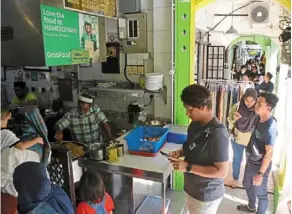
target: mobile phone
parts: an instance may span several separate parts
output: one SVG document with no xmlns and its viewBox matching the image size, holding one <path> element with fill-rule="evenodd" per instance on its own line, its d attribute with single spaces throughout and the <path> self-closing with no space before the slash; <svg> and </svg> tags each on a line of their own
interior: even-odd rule
<svg viewBox="0 0 292 214">
<path fill-rule="evenodd" d="M 160 151 L 161 154 L 167 158 L 169 158 L 169 155 L 167 153 Z"/>
</svg>

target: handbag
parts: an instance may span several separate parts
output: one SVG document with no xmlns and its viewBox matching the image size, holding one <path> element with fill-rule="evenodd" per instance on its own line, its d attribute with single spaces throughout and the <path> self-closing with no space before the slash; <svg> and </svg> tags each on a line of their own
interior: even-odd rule
<svg viewBox="0 0 292 214">
<path fill-rule="evenodd" d="M 237 143 L 244 146 L 247 146 L 250 141 L 250 139 L 252 135 L 252 133 L 250 132 L 245 133 L 241 132 L 236 128 L 234 128 L 234 138 Z"/>
</svg>

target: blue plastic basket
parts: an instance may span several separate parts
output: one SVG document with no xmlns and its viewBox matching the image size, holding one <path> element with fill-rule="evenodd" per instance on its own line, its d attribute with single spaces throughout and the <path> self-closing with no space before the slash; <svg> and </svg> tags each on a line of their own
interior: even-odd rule
<svg viewBox="0 0 292 214">
<path fill-rule="evenodd" d="M 170 131 L 167 135 L 167 142 L 172 143 L 179 144 L 183 144 L 185 143 L 187 139 L 187 135 L 185 134 L 174 133 Z"/>
<path fill-rule="evenodd" d="M 127 142 L 128 148 L 131 151 L 138 152 L 142 152 L 157 153 L 160 149 L 166 140 L 167 134 L 170 130 L 168 128 L 154 127 L 141 126 L 136 128 L 124 138 Z M 142 139 L 147 138 L 155 138 L 160 137 L 159 141 L 153 142 L 149 141 L 145 141 Z"/>
<path fill-rule="evenodd" d="M 187 138 L 187 133 L 188 127 L 186 126 L 182 126 L 170 124 L 168 125 L 166 125 L 165 128 L 169 128 L 170 131 L 169 132 L 167 136 L 167 142 L 171 143 L 180 144 L 184 144 L 186 142 Z"/>
</svg>

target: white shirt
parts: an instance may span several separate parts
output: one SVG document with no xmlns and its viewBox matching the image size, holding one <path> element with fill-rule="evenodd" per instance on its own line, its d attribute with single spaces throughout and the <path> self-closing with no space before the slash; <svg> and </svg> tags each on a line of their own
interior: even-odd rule
<svg viewBox="0 0 292 214">
<path fill-rule="evenodd" d="M 36 152 L 30 150 L 24 149 L 26 150 L 20 150 L 14 147 L 10 148 L 11 147 L 6 147 L 2 152 L 2 147 L 1 150 L 1 192 L 17 197 L 18 194 L 14 187 L 13 182 L 13 174 L 16 167 L 25 162 L 31 161 L 34 162 L 40 162 L 41 158 L 41 156 Z M 2 140 L 2 135 L 1 138 Z"/>
<path fill-rule="evenodd" d="M 17 138 L 15 134 L 11 131 L 7 129 L 3 129 L 2 131 L 1 129 L 1 152 L 6 148 L 11 146 L 20 140 L 21 139 Z"/>
</svg>

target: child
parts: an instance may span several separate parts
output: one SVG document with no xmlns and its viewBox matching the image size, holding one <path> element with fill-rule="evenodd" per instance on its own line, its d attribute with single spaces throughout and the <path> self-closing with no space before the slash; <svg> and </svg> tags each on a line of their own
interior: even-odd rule
<svg viewBox="0 0 292 214">
<path fill-rule="evenodd" d="M 7 127 L 8 121 L 9 121 L 11 117 L 11 113 L 9 111 L 9 106 L 4 104 L 1 104 L 1 153 L 5 148 L 14 146 L 18 149 L 23 150 L 28 148 L 38 143 L 43 145 L 43 140 L 41 137 L 37 137 L 29 141 L 21 142 L 12 131 L 8 130 Z"/>
<path fill-rule="evenodd" d="M 105 192 L 105 188 L 104 183 L 101 176 L 97 173 L 89 171 L 86 171 L 82 176 L 80 182 L 80 197 L 81 201 L 78 205 L 76 214 L 112 214 L 113 208 L 114 210 L 114 205 L 113 201 L 111 197 L 108 193 Z"/>
</svg>

